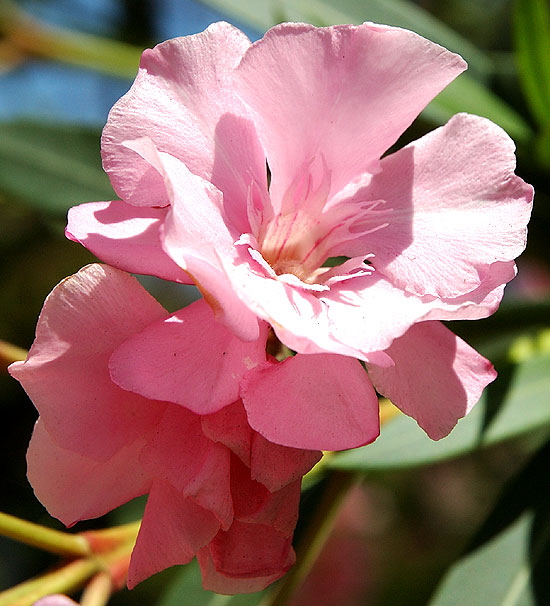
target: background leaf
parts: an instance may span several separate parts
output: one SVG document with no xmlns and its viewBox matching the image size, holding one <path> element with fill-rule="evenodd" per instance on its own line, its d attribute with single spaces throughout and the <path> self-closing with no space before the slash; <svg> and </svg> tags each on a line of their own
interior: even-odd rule
<svg viewBox="0 0 550 606">
<path fill-rule="evenodd" d="M 514 14 L 514 33 L 516 49 L 516 57 L 521 81 L 533 114 L 541 127 L 547 128 L 550 124 L 550 7 L 547 0 L 516 0 Z"/>
<path fill-rule="evenodd" d="M 547 576 L 550 563 L 550 485 L 548 481 L 547 462 L 550 455 L 550 443 L 547 443 L 514 479 L 508 484 L 492 512 L 474 538 L 465 556 L 450 569 L 429 606 L 483 606 L 496 603 L 500 606 L 544 606 L 550 603 L 550 587 Z"/>
<path fill-rule="evenodd" d="M 12 123 L 0 123 L 0 189 L 5 195 L 22 199 L 28 204 L 47 212 L 64 215 L 69 207 L 82 202 L 91 201 L 110 200 L 116 197 L 102 168 L 99 152 L 100 131 L 71 125 L 60 125 L 26 122 L 14 122 Z"/>
<path fill-rule="evenodd" d="M 380 437 L 371 445 L 336 455 L 328 463 L 331 467 L 350 470 L 379 471 L 414 467 L 434 463 L 468 453 L 481 447 L 492 445 L 537 429 L 550 428 L 550 407 L 547 402 L 550 391 L 550 354 L 535 356 L 511 368 L 509 373 L 502 372 L 498 381 L 487 388 L 481 400 L 470 414 L 459 422 L 449 436 L 437 442 L 430 440 L 412 418 L 401 415 L 384 426 Z M 501 404 L 501 391 L 507 388 Z"/>
</svg>

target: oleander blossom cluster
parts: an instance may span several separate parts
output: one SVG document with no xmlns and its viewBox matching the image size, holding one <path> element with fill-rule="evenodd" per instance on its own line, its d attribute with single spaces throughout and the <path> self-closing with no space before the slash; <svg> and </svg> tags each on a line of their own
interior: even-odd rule
<svg viewBox="0 0 550 606">
<path fill-rule="evenodd" d="M 40 419 L 29 450 L 30 479 L 41 501 L 66 524 L 100 514 L 138 494 L 150 493 L 130 572 L 131 586 L 155 571 L 198 555 L 206 586 L 225 593 L 256 590 L 282 575 L 292 562 L 291 538 L 296 516 L 300 478 L 317 461 L 319 450 L 342 450 L 370 443 L 379 435 L 378 391 L 416 421 L 432 439 L 441 439 L 467 414 L 496 375 L 491 363 L 446 328 L 440 321 L 484 318 L 496 310 L 524 247 L 533 189 L 515 174 L 514 144 L 500 128 L 483 118 L 464 114 L 394 153 L 387 153 L 424 107 L 467 66 L 460 57 L 407 30 L 369 23 L 322 28 L 290 23 L 275 26 L 253 45 L 237 28 L 218 22 L 201 34 L 170 40 L 144 52 L 134 86 L 112 109 L 102 137 L 102 163 L 120 200 L 88 203 L 71 209 L 66 233 L 111 266 L 91 266 L 57 287 L 44 308 L 28 362 L 11 367 L 39 409 Z M 171 315 L 163 310 L 123 272 L 147 274 L 175 282 L 196 284 L 204 299 Z M 62 497 L 83 474 L 104 488 L 96 499 L 83 487 L 71 506 Z M 268 343 L 282 345 L 296 353 L 284 359 L 270 356 Z M 47 463 L 63 472 L 58 481 L 42 473 Z M 153 534 L 158 523 L 179 530 Z M 85 378 L 74 357 L 87 361 Z M 59 314 L 72 318 L 67 333 Z"/>
<path fill-rule="evenodd" d="M 97 517 L 140 495 L 148 494 L 144 516 L 130 563 L 127 584 L 131 587 L 152 574 L 173 565 L 186 563 L 197 556 L 206 588 L 222 593 L 258 591 L 284 574 L 294 562 L 292 536 L 297 518 L 302 476 L 320 459 L 320 452 L 290 448 L 271 443 L 251 428 L 238 395 L 241 376 L 235 369 L 236 356 L 260 355 L 231 335 L 223 325 L 212 321 L 212 310 L 201 300 L 171 316 L 127 273 L 102 265 L 89 265 L 57 286 L 47 299 L 38 322 L 36 339 L 25 362 L 12 364 L 9 372 L 23 384 L 40 414 L 27 455 L 29 479 L 37 496 L 54 516 L 70 527 L 79 520 Z M 157 346 L 168 349 L 173 359 L 181 355 L 180 381 L 188 386 L 192 396 L 212 403 L 224 398 L 225 407 L 212 414 L 198 414 L 185 406 L 149 399 L 120 387 L 115 379 L 117 366 L 134 346 L 136 338 L 160 326 L 165 328 L 164 340 Z M 226 391 L 220 395 L 220 374 Z"/>
</svg>

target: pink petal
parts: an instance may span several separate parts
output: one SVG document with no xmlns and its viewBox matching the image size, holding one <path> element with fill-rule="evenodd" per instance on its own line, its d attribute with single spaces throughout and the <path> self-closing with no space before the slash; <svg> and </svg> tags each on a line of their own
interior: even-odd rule
<svg viewBox="0 0 550 606">
<path fill-rule="evenodd" d="M 479 399 L 484 388 L 497 377 L 490 362 L 483 357 L 439 322 L 424 322 L 415 325 L 402 337 L 394 341 L 388 352 L 395 361 L 395 367 L 389 368 L 369 367 L 369 374 L 378 391 L 387 397 L 404 412 L 415 419 L 431 438 L 437 440 L 447 435 L 461 418 L 469 412 Z"/>
<path fill-rule="evenodd" d="M 136 462 L 145 441 L 144 437 L 121 448 L 106 461 L 98 461 L 62 448 L 54 441 L 44 426 L 43 422 L 39 418 L 34 430 L 27 454 L 28 477 L 38 499 L 46 508 L 50 514 L 70 527 L 79 521 L 101 516 L 115 508 L 148 491 L 151 481 L 150 477 Z"/>
<path fill-rule="evenodd" d="M 235 521 L 228 532 L 220 531 L 209 546 L 209 550 L 212 555 L 216 570 L 221 574 L 232 577 L 250 578 L 284 574 L 289 567 L 288 563 L 291 546 L 291 539 L 269 526 L 258 524 Z"/>
<path fill-rule="evenodd" d="M 184 496 L 191 497 L 206 510 L 210 511 L 224 528 L 228 528 L 233 518 L 233 509 L 230 490 L 230 466 L 229 451 L 221 445 L 211 441 L 201 431 L 200 417 L 181 407 L 169 406 L 160 424 L 156 427 L 155 436 L 144 449 L 140 457 L 140 462 L 150 475 L 168 482 Z"/>
<path fill-rule="evenodd" d="M 120 201 L 81 204 L 69 210 L 66 234 L 69 239 L 80 243 L 99 258 L 113 266 L 129 272 L 153 275 L 163 279 L 184 283 L 192 283 L 190 277 L 163 251 L 160 238 L 160 229 L 167 213 L 167 209 L 159 208 L 137 208 Z"/>
<path fill-rule="evenodd" d="M 201 569 L 203 581 L 203 587 L 207 590 L 213 591 L 220 594 L 254 593 L 262 590 L 284 575 L 289 568 L 294 564 L 295 560 L 294 550 L 290 549 L 285 564 L 282 569 L 273 574 L 262 577 L 243 578 L 227 576 L 217 570 L 214 564 L 214 560 L 208 546 L 198 552 L 197 556 Z"/>
<path fill-rule="evenodd" d="M 201 417 L 202 431 L 213 441 L 222 443 L 230 449 L 247 467 L 251 467 L 251 448 L 253 436 L 256 435 L 248 423 L 246 412 L 240 400 L 231 405 L 227 406 L 215 413 L 207 415 Z"/>
<path fill-rule="evenodd" d="M 216 23 L 200 34 L 169 40 L 143 53 L 137 78 L 131 89 L 112 109 L 102 138 L 102 152 L 105 168 L 118 195 L 131 204 L 164 206 L 169 202 L 163 180 L 153 167 L 123 145 L 125 141 L 147 136 L 152 138 L 159 149 L 170 154 L 184 162 L 192 172 L 212 182 L 234 202 L 242 199 L 244 214 L 247 189 L 251 178 L 260 182 L 266 180 L 265 159 L 250 123 L 246 119 L 246 111 L 232 90 L 232 73 L 250 43 L 244 34 L 227 23 Z"/>
<path fill-rule="evenodd" d="M 270 442 L 258 433 L 254 433 L 252 443 L 251 462 L 250 466 L 252 478 L 263 484 L 272 492 L 279 490 L 285 486 L 303 477 L 322 457 L 322 453 L 316 451 L 291 448 Z"/>
<path fill-rule="evenodd" d="M 130 589 L 151 575 L 173 565 L 187 563 L 194 557 L 198 550 L 211 541 L 219 530 L 219 521 L 208 511 L 199 506 L 193 499 L 186 498 L 168 483 L 158 480 L 153 485 L 147 503 L 143 519 L 130 562 L 127 584 Z"/>
<path fill-rule="evenodd" d="M 526 225 L 530 217 L 533 189 L 514 174 L 515 163 L 514 144 L 504 131 L 486 119 L 459 113 L 443 127 L 382 160 L 382 172 L 375 176 L 362 195 L 373 200 L 383 198 L 393 213 L 388 211 L 388 226 L 366 236 L 345 254 L 352 255 L 369 252 L 374 252 L 373 265 L 398 287 L 420 296 L 427 294 L 448 298 L 461 296 L 477 288 L 487 276 L 492 263 L 511 261 L 524 250 L 526 238 Z"/>
<path fill-rule="evenodd" d="M 317 354 L 313 355 L 298 355 L 277 364 L 267 364 L 250 372 L 243 381 L 242 398 L 252 427 L 270 441 L 286 446 L 315 450 L 338 450 L 356 447 L 373 441 L 379 434 L 378 399 L 365 372 L 357 360 L 336 355 Z"/>
<path fill-rule="evenodd" d="M 187 271 L 220 320 L 225 323 L 236 335 L 245 340 L 254 340 L 258 338 L 259 331 L 257 318 L 244 304 L 234 291 L 221 262 L 222 258 L 229 259 L 233 257 L 233 242 L 238 236 L 237 232 L 232 233 L 226 224 L 222 211 L 222 193 L 207 181 L 191 173 L 183 163 L 171 156 L 157 151 L 141 142 L 142 152 L 160 165 L 172 203 L 172 209 L 164 223 L 162 236 L 164 249 L 177 264 Z"/>
<path fill-rule="evenodd" d="M 40 413 L 42 421 L 52 438 L 64 448 L 99 461 L 107 461 L 120 449 L 146 434 L 158 421 L 164 406 L 123 390 L 113 383 L 109 375 L 108 361 L 112 351 L 129 337 L 167 314 L 164 310 L 139 284 L 132 276 L 109 267 L 95 264 L 84 268 L 58 285 L 46 300 L 37 325 L 36 337 L 26 362 L 12 365 L 9 372 L 19 380 Z"/>
<path fill-rule="evenodd" d="M 478 287 L 469 293 L 453 299 L 447 299 L 435 300 L 430 304 L 431 310 L 423 316 L 423 320 L 439 319 L 437 320 L 479 319 L 487 317 L 496 311 L 501 302 L 506 284 L 514 278 L 517 272 L 514 261 L 495 263 L 488 268 L 486 277 Z"/>
<path fill-rule="evenodd" d="M 269 491 L 261 484 L 250 478 L 250 470 L 239 461 L 233 458 L 232 467 L 232 490 L 235 513 L 235 519 L 242 522 L 266 525 L 288 537 L 292 536 L 298 517 L 298 509 L 300 497 L 301 478 L 273 493 Z"/>
<path fill-rule="evenodd" d="M 395 28 L 366 23 L 359 26 L 337 26 L 319 29 L 305 24 L 283 24 L 270 29 L 262 39 L 251 46 L 237 69 L 235 86 L 241 97 L 251 109 L 272 173 L 271 192 L 275 205 L 280 204 L 286 189 L 293 183 L 306 162 L 322 157 L 331 172 L 331 192 L 337 192 L 357 176 L 376 167 L 378 159 L 397 139 L 429 101 L 467 67 L 461 58 L 411 32 Z"/>
<path fill-rule="evenodd" d="M 33 606 L 78 606 L 78 604 L 67 596 L 59 594 L 53 594 L 42 598 L 37 601 L 33 603 Z"/>
<path fill-rule="evenodd" d="M 165 319 L 150 325 L 142 332 L 125 341 L 112 355 L 110 365 L 112 379 L 123 389 L 138 393 L 149 398 L 177 403 L 199 414 L 209 414 L 235 402 L 239 397 L 239 381 L 250 368 L 266 361 L 265 346 L 267 326 L 262 326 L 263 337 L 252 343 L 244 342 L 235 337 L 223 324 L 215 321 L 212 311 L 204 300 L 199 300 Z"/>
<path fill-rule="evenodd" d="M 329 329 L 329 322 L 324 304 L 316 294 L 296 287 L 279 280 L 261 275 L 244 261 L 235 265 L 226 262 L 226 270 L 235 290 L 251 310 L 264 320 L 271 324 L 280 340 L 292 349 L 301 353 L 315 353 L 332 352 L 355 357 L 359 357 L 357 349 L 333 338 Z"/>
</svg>

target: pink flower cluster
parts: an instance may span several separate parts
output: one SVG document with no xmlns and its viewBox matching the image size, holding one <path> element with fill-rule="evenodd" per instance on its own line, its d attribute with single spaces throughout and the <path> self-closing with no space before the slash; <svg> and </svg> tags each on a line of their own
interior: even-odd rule
<svg viewBox="0 0 550 606">
<path fill-rule="evenodd" d="M 171 316 L 128 274 L 106 266 L 90 265 L 57 286 L 47 299 L 37 325 L 37 335 L 26 362 L 12 365 L 9 372 L 21 382 L 41 413 L 28 450 L 28 475 L 36 494 L 52 513 L 69 527 L 79 520 L 100 516 L 135 497 L 148 493 L 144 517 L 131 560 L 127 584 L 131 587 L 152 574 L 170 566 L 189 562 L 196 555 L 201 565 L 205 587 L 224 594 L 259 590 L 283 575 L 294 562 L 291 540 L 297 517 L 301 478 L 320 458 L 320 452 L 294 449 L 272 443 L 251 429 L 239 396 L 240 374 L 235 358 L 243 355 L 242 344 L 222 325 L 212 321 L 212 311 L 202 300 Z M 182 405 L 149 399 L 117 384 L 117 367 L 136 345 L 136 338 L 158 328 L 166 331 L 160 345 L 177 367 L 181 393 L 187 391 L 188 399 Z M 218 412 L 199 415 L 188 405 L 202 400 L 217 403 Z M 165 370 L 170 381 L 171 368 Z"/>
<path fill-rule="evenodd" d="M 46 302 L 28 360 L 11 368 L 39 409 L 40 417 L 29 451 L 29 477 L 41 501 L 66 524 L 101 514 L 139 494 L 149 493 L 146 512 L 131 563 L 129 585 L 167 566 L 198 556 L 206 586 L 225 593 L 257 590 L 280 576 L 292 563 L 291 537 L 296 517 L 300 478 L 319 458 L 318 450 L 339 450 L 367 444 L 379 435 L 377 392 L 388 397 L 435 439 L 443 438 L 475 404 L 485 386 L 497 376 L 490 363 L 443 325 L 441 320 L 482 319 L 497 310 L 506 283 L 515 276 L 514 260 L 524 249 L 533 189 L 515 175 L 514 144 L 500 128 L 485 119 L 464 114 L 401 150 L 385 155 L 426 104 L 466 68 L 463 59 L 407 30 L 372 24 L 318 28 L 303 24 L 279 24 L 254 44 L 230 24 L 216 23 L 200 34 L 171 40 L 144 52 L 133 88 L 113 107 L 101 141 L 104 167 L 120 200 L 84 204 L 70 210 L 67 234 L 116 269 L 93 265 L 59 285 Z M 123 271 L 197 285 L 204 299 L 178 312 L 168 314 Z M 297 353 L 279 362 L 265 351 L 273 339 Z"/>
</svg>

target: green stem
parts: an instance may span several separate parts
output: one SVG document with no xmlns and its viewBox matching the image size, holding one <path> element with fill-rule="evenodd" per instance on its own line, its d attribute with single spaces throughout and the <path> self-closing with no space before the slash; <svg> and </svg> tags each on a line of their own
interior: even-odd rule
<svg viewBox="0 0 550 606">
<path fill-rule="evenodd" d="M 105 606 L 108 602 L 113 590 L 113 586 L 110 575 L 110 574 L 104 571 L 95 575 L 85 589 L 82 594 L 80 602 L 80 606 Z"/>
<path fill-rule="evenodd" d="M 297 549 L 297 563 L 284 578 L 271 595 L 262 601 L 261 606 L 286 606 L 295 591 L 299 587 L 310 572 L 329 536 L 333 527 L 340 506 L 349 489 L 361 480 L 361 475 L 338 471 L 331 473 L 327 489 L 311 523 L 308 527 Z"/>
<path fill-rule="evenodd" d="M 47 528 L 37 524 L 23 520 L 11 515 L 0 512 L 0 534 L 7 537 L 47 551 L 53 553 L 65 556 L 81 557 L 90 555 L 91 551 L 89 543 L 83 536 L 75 535 Z"/>
<path fill-rule="evenodd" d="M 93 558 L 88 559 L 79 559 L 71 562 L 59 569 L 22 583 L 10 589 L 0 593 L 0 606 L 31 606 L 39 599 L 47 595 L 58 593 L 68 594 L 79 588 L 89 578 L 100 569 L 101 563 Z"/>
</svg>

